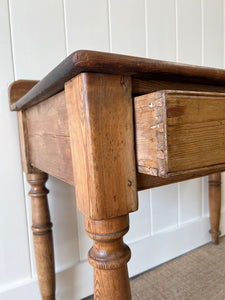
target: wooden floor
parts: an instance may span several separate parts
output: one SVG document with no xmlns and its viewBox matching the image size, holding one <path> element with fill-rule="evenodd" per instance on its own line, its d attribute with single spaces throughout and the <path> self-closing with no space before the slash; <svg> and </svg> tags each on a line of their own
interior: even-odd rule
<svg viewBox="0 0 225 300">
<path fill-rule="evenodd" d="M 131 279 L 132 300 L 196 300 L 225 300 L 225 237 L 220 239 L 220 244 L 216 246 L 210 243 L 206 245 L 160 266 L 148 272 L 142 274 L 135 278 Z M 85 299 L 88 300 L 92 300 L 93 296 Z"/>
</svg>

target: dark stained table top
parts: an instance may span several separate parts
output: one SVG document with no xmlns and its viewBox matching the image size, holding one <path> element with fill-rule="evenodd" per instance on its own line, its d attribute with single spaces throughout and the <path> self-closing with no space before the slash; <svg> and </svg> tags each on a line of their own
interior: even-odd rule
<svg viewBox="0 0 225 300">
<path fill-rule="evenodd" d="M 64 89 L 64 83 L 80 73 L 85 72 L 128 75 L 137 78 L 165 80 L 172 80 L 182 82 L 191 82 L 215 85 L 225 85 L 225 70 L 213 68 L 190 65 L 163 61 L 143 58 L 107 53 L 85 50 L 80 50 L 73 53 L 64 60 L 45 77 L 34 86 L 30 91 L 11 106 L 11 110 L 18 110 L 27 108 L 36 104 Z"/>
</svg>

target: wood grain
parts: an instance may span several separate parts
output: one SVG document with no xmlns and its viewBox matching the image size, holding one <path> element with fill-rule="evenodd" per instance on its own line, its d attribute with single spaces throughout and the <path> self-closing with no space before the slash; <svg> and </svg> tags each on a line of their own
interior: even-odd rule
<svg viewBox="0 0 225 300">
<path fill-rule="evenodd" d="M 32 201 L 32 224 L 33 238 L 37 271 L 40 291 L 42 296 L 42 300 L 55 300 L 55 278 L 54 255 L 53 247 L 52 230 L 52 224 L 50 219 L 50 215 L 48 206 L 47 197 L 48 191 L 45 187 L 45 183 L 48 177 L 46 173 L 41 172 L 35 173 L 27 174 L 27 181 L 31 184 L 31 189 L 29 195 Z"/>
<path fill-rule="evenodd" d="M 208 167 L 200 169 L 194 170 L 188 170 L 186 173 L 182 172 L 172 173 L 171 172 L 170 177 L 166 178 L 153 176 L 145 174 L 139 173 L 137 173 L 137 182 L 138 190 L 145 190 L 145 189 L 157 187 L 169 184 L 174 183 L 180 182 L 185 180 L 192 179 L 212 174 L 216 172 L 221 172 L 225 170 L 225 164 L 219 167 L 217 166 Z"/>
<path fill-rule="evenodd" d="M 189 81 L 184 82 L 180 81 L 165 80 L 143 79 L 137 78 L 132 78 L 132 93 L 134 97 L 162 90 L 176 90 L 191 91 L 210 92 L 225 93 L 225 86 L 219 85 L 206 84 L 193 82 Z"/>
<path fill-rule="evenodd" d="M 23 171 L 26 173 L 31 173 L 35 170 L 34 169 L 31 165 L 30 160 L 30 155 L 28 145 L 28 131 L 27 126 L 26 113 L 23 111 L 19 111 L 18 114 L 18 122 L 20 141 L 21 156 L 22 162 Z M 38 83 L 38 81 L 26 80 L 20 80 L 13 82 L 9 87 L 9 97 L 10 105 L 14 104 L 17 100 L 27 93 L 32 87 Z"/>
<path fill-rule="evenodd" d="M 123 243 L 123 237 L 129 229 L 129 222 L 128 213 L 137 209 L 136 167 L 135 162 L 133 122 L 133 110 L 131 90 L 131 78 L 115 75 L 85 73 L 79 75 L 65 85 L 67 103 L 69 126 L 71 142 L 74 177 L 77 205 L 79 209 L 85 216 L 87 233 L 94 241 L 94 245 L 89 252 L 89 262 L 94 268 L 94 285 L 95 299 L 106 300 L 112 298 L 117 300 L 124 299 L 131 300 L 131 295 L 127 267 L 127 263 L 131 256 L 129 247 Z"/>
<path fill-rule="evenodd" d="M 52 96 L 58 92 L 63 90 L 65 82 L 66 82 L 75 76 L 83 72 L 101 73 L 110 74 L 127 75 L 136 78 L 141 78 L 157 80 L 166 80 L 178 82 L 189 82 L 223 86 L 225 79 L 225 71 L 221 69 L 212 68 L 189 65 L 182 64 L 163 61 L 143 58 L 122 55 L 109 53 L 98 52 L 94 51 L 81 50 L 73 53 L 69 56 L 44 78 L 27 94 L 15 103 L 11 105 L 11 110 L 18 110 L 27 108 L 36 104 Z"/>
<path fill-rule="evenodd" d="M 79 75 L 65 85 L 65 90 L 66 94 L 71 143 L 75 188 L 78 207 L 84 215 L 88 216 L 94 219 L 105 219 L 126 214 L 137 209 L 136 172 L 134 145 L 133 120 L 133 114 L 131 90 L 131 81 L 129 77 L 99 74 L 84 73 Z"/>
<path fill-rule="evenodd" d="M 24 111 L 18 111 L 18 122 L 20 141 L 20 146 L 22 163 L 22 167 L 24 172 L 27 173 L 32 173 L 33 169 L 33 168 L 30 162 L 30 154 L 28 146 L 28 130 L 26 120 L 26 115 Z"/>
<path fill-rule="evenodd" d="M 72 185 L 74 185 L 71 150 L 68 123 L 68 119 L 64 91 L 29 109 L 18 112 L 20 134 L 21 150 L 23 165 L 24 172 L 31 172 L 36 167 Z M 146 176 L 143 174 L 137 174 L 137 186 L 138 190 L 167 184 L 201 176 L 224 170 L 224 166 L 212 166 L 208 168 L 203 168 L 196 170 L 189 170 L 188 173 L 179 174 L 170 174 L 170 178 L 165 179 L 163 178 L 152 176 Z M 29 142 L 30 146 L 28 146 L 28 127 L 29 129 Z M 30 156 L 32 157 L 32 161 L 30 163 Z M 27 117 L 29 121 L 27 125 Z M 40 134 L 38 133 L 40 129 Z"/>
<path fill-rule="evenodd" d="M 139 172 L 157 176 L 166 177 L 170 176 L 175 173 L 185 173 L 192 172 L 196 169 L 201 169 L 224 166 L 225 160 L 224 145 L 225 123 L 225 94 L 219 93 L 215 93 L 176 91 L 160 91 L 135 98 L 135 115 L 137 158 Z"/>
<path fill-rule="evenodd" d="M 33 166 L 70 184 L 74 184 L 73 177 L 72 162 L 70 141 L 67 112 L 66 108 L 65 93 L 61 92 L 41 103 L 24 111 L 26 117 L 27 139 L 28 137 L 29 156 L 30 164 Z"/>
<path fill-rule="evenodd" d="M 129 248 L 123 241 L 123 237 L 129 229 L 129 217 L 127 215 L 116 218 L 99 221 L 86 218 L 85 221 L 85 226 L 88 236 L 94 240 L 94 244 L 90 251 L 88 256 L 90 264 L 94 267 L 94 291 L 95 299 L 104 300 L 110 299 L 120 300 L 122 299 L 131 300 L 131 295 L 128 272 L 127 269 L 127 263 L 132 255 Z"/>
</svg>

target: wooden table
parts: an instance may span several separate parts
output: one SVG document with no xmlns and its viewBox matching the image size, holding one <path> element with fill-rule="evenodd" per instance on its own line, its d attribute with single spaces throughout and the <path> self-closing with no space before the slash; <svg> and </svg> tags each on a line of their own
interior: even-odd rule
<svg viewBox="0 0 225 300">
<path fill-rule="evenodd" d="M 35 253 L 39 283 L 43 300 L 55 299 L 55 286 L 54 263 L 51 223 L 49 213 L 45 183 L 49 174 L 75 186 L 77 206 L 84 215 L 87 235 L 94 240 L 94 245 L 89 252 L 89 262 L 94 267 L 95 299 L 130 300 L 131 296 L 127 268 L 127 263 L 131 256 L 129 247 L 123 243 L 123 237 L 129 229 L 129 213 L 138 209 L 137 191 L 210 174 L 210 199 L 211 231 L 213 242 L 218 243 L 220 208 L 220 172 L 225 170 L 225 70 L 193 66 L 113 54 L 88 51 L 77 51 L 69 56 L 40 82 L 20 80 L 13 83 L 10 87 L 10 108 L 18 112 L 23 169 L 31 186 L 32 214 Z"/>
</svg>

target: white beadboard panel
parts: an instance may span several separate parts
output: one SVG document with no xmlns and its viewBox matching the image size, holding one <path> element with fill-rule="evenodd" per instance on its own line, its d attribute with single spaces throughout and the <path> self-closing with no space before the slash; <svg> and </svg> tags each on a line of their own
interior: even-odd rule
<svg viewBox="0 0 225 300">
<path fill-rule="evenodd" d="M 78 0 L 64 0 L 65 6 L 64 10 L 65 12 L 65 17 L 67 44 L 67 48 L 68 54 L 76 50 L 85 49 L 95 50 L 102 51 L 109 51 L 109 28 L 108 9 L 108 5 L 107 0 L 91 0 L 93 1 L 85 0 L 82 1 Z"/>
<path fill-rule="evenodd" d="M 180 222 L 181 224 L 197 218 L 200 218 L 202 215 L 202 183 L 201 178 L 196 178 L 198 179 L 194 179 L 183 182 L 180 183 Z"/>
<path fill-rule="evenodd" d="M 77 238 L 76 208 L 74 189 L 73 187 L 53 177 L 49 176 L 46 186 L 49 190 L 48 199 L 51 218 L 53 225 L 53 235 L 54 245 L 55 259 L 56 271 L 61 271 L 59 270 L 65 269 L 73 265 L 79 261 L 79 250 Z M 27 184 L 26 179 L 24 176 L 25 185 L 25 189 L 27 205 L 27 210 L 29 229 L 29 233 L 31 253 L 33 277 L 34 275 L 36 278 L 36 270 L 34 252 L 33 245 L 33 241 L 31 228 L 32 224 L 31 217 L 31 200 L 28 194 L 30 187 L 28 183 Z"/>
<path fill-rule="evenodd" d="M 224 12 L 223 8 L 224 2 L 223 0 L 213 0 L 215 1 L 207 0 L 202 1 L 203 7 L 203 27 L 204 25 L 203 34 L 203 64 L 207 66 L 218 67 L 223 67 L 224 59 L 224 23 L 223 25 Z"/>
<path fill-rule="evenodd" d="M 57 288 L 56 291 L 56 296 L 57 300 L 79 300 L 84 298 L 92 294 L 93 294 L 93 285 L 94 287 L 93 278 L 93 269 L 88 262 L 89 261 L 84 261 L 71 268 L 57 274 L 56 281 Z"/>
<path fill-rule="evenodd" d="M 116 53 L 132 55 L 145 57 L 146 55 L 145 27 L 145 0 L 109 0 L 110 23 L 111 37 L 111 51 Z"/>
<path fill-rule="evenodd" d="M 13 52 L 15 63 L 15 73 L 16 79 L 40 79 L 44 76 L 60 62 L 64 59 L 66 55 L 64 22 L 63 11 L 63 5 L 61 0 L 41 0 L 37 1 L 33 0 L 24 0 L 18 1 L 14 0 L 10 0 L 11 29 L 13 42 Z"/>
<path fill-rule="evenodd" d="M 221 174 L 221 178 L 222 182 L 221 189 L 221 199 L 222 197 L 221 210 L 224 211 L 225 211 L 225 172 L 224 172 L 222 173 Z"/>
<path fill-rule="evenodd" d="M 93 269 L 87 261 L 85 261 L 67 269 L 56 274 L 56 300 L 79 300 L 92 294 L 93 294 Z M 0 300 L 12 300 L 16 299 L 21 300 L 41 300 L 41 297 L 38 285 L 37 278 L 36 279 L 24 281 L 16 285 L 6 286 L 4 290 L 0 290 Z"/>
<path fill-rule="evenodd" d="M 77 214 L 78 232 L 78 241 L 79 245 L 80 261 L 82 261 L 87 260 L 88 254 L 88 252 L 93 245 L 93 240 L 87 236 L 86 231 L 85 233 L 84 217 L 82 213 L 77 209 Z"/>
<path fill-rule="evenodd" d="M 163 60 L 176 61 L 176 4 L 175 0 L 147 0 L 147 9 L 146 13 L 147 21 L 147 29 L 148 57 Z"/>
<path fill-rule="evenodd" d="M 131 249 L 132 253 L 132 258 L 128 264 L 128 268 L 130 276 L 131 277 L 157 266 L 176 257 L 203 245 L 210 242 L 211 238 L 209 233 L 210 223 L 208 217 L 204 217 L 193 222 L 186 223 L 175 230 L 167 231 L 154 235 L 140 241 L 134 242 L 129 245 Z M 222 217 L 224 219 L 224 213 Z"/>
<path fill-rule="evenodd" d="M 178 54 L 177 52 L 178 61 L 180 62 L 194 64 L 201 64 L 201 40 L 202 42 L 201 33 L 201 0 L 177 0 L 177 38 L 178 38 L 177 42 L 178 48 L 177 46 Z"/>
<path fill-rule="evenodd" d="M 12 0 L 10 3 L 11 19 L 12 25 L 13 51 L 16 74 L 16 78 L 26 78 L 30 79 L 43 77 L 63 59 L 66 55 L 63 9 L 63 3 L 59 0 L 55 1 L 51 0 L 45 1 L 31 1 L 23 0 L 20 2 Z M 72 187 L 54 178 L 50 178 L 48 184 L 51 187 L 49 196 L 52 218 L 54 222 L 53 227 L 54 233 L 56 264 L 56 269 L 61 269 L 74 263 L 79 259 L 78 248 L 76 242 L 77 231 L 76 226 L 76 208 L 74 198 L 74 193 Z M 36 274 L 31 234 L 29 230 L 33 274 Z M 29 225 L 31 225 L 31 213 L 30 200 L 27 195 L 27 214 Z M 26 196 L 29 189 L 29 185 L 25 185 L 26 189 Z"/>
<path fill-rule="evenodd" d="M 9 24 L 8 5 L 6 0 L 0 1 L 0 90 L 0 136 L 1 140 L 0 155 L 0 183 L 1 190 L 0 205 L 0 291 L 7 285 L 22 281 L 31 276 L 29 257 L 29 247 L 28 242 L 26 218 L 21 166 L 16 114 L 9 111 L 8 98 L 7 90 L 9 85 L 14 79 L 11 53 Z"/>
<path fill-rule="evenodd" d="M 49 206 L 52 220 L 53 224 L 53 229 L 55 249 L 56 269 L 60 269 L 59 270 L 67 268 L 79 261 L 79 250 L 77 237 L 78 233 L 77 225 L 76 212 L 76 200 L 75 196 L 74 187 L 52 177 L 50 176 L 46 187 L 50 190 L 49 199 Z"/>
<path fill-rule="evenodd" d="M 202 208 L 202 212 L 203 216 L 209 216 L 209 193 L 208 180 L 208 176 L 204 176 L 206 177 L 202 177 L 202 203 L 203 207 Z"/>
<path fill-rule="evenodd" d="M 130 216 L 130 228 L 124 239 L 126 243 L 130 243 L 135 241 L 140 240 L 150 235 L 151 231 L 150 212 L 150 190 L 146 190 L 138 192 L 138 209 L 136 212 L 130 213 L 129 218 Z"/>
<path fill-rule="evenodd" d="M 56 300 L 80 300 L 92 294 L 93 294 L 93 269 L 87 261 L 86 261 L 60 272 L 56 273 Z M 12 300 L 16 299 L 21 300 L 41 300 L 41 297 L 38 285 L 37 279 L 30 280 L 24 281 L 19 284 L 15 285 L 7 286 L 4 290 L 0 290 L 0 300 Z"/>
<path fill-rule="evenodd" d="M 26 280 L 28 281 L 24 281 L 15 285 L 12 284 L 8 286 L 7 285 L 3 291 L 0 291 L 0 300 L 11 300 L 15 299 L 22 300 L 31 300 L 29 299 L 36 300 L 41 300 L 41 297 L 39 289 L 37 280 Z"/>
<path fill-rule="evenodd" d="M 178 224 L 178 188 L 177 184 L 171 184 L 158 188 L 153 188 L 152 191 L 152 224 L 153 228 L 152 229 L 154 234 L 155 234 L 160 231 L 167 230 L 170 228 L 175 228 Z"/>
</svg>

